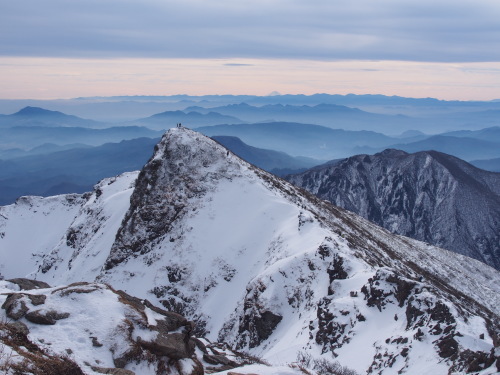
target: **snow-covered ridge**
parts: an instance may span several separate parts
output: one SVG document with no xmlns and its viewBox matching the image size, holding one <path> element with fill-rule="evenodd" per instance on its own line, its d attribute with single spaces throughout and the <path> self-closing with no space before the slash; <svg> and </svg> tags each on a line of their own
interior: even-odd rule
<svg viewBox="0 0 500 375">
<path fill-rule="evenodd" d="M 403 237 L 395 236 L 352 213 L 332 206 L 241 160 L 212 140 L 188 129 L 172 129 L 164 135 L 153 156 L 137 177 L 119 178 L 111 185 L 104 184 L 90 195 L 61 240 L 45 257 L 34 277 L 54 285 L 86 280 L 98 280 L 183 314 L 197 323 L 196 332 L 262 356 L 277 363 L 295 362 L 298 352 L 307 352 L 316 358 L 335 359 L 360 373 L 422 373 L 447 374 L 450 369 L 457 372 L 467 371 L 473 362 L 482 369 L 492 366 L 496 355 L 491 351 L 497 339 L 500 286 L 499 272 L 479 262 Z"/>
</svg>

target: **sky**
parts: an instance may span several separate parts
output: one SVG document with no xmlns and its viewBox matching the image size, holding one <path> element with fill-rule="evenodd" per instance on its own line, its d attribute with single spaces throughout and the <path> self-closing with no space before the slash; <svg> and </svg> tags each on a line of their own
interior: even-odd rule
<svg viewBox="0 0 500 375">
<path fill-rule="evenodd" d="M 49 99 L 101 95 L 245 94 L 266 95 L 274 91 L 286 94 L 332 93 L 379 94 L 466 100 L 500 99 L 500 1 L 496 0 L 341 0 L 175 0 L 15 0 L 0 0 L 0 99 Z"/>
</svg>

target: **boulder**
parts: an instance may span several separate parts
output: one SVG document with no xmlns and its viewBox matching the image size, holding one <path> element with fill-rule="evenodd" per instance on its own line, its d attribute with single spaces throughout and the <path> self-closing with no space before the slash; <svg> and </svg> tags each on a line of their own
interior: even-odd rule
<svg viewBox="0 0 500 375">
<path fill-rule="evenodd" d="M 17 320 L 24 316 L 28 311 L 29 309 L 26 304 L 27 300 L 26 296 L 23 294 L 15 293 L 13 294 L 9 294 L 2 306 L 2 308 L 6 310 L 6 314 L 10 319 Z"/>
<path fill-rule="evenodd" d="M 181 315 L 177 313 L 165 310 L 152 305 L 148 300 L 144 300 L 144 305 L 149 308 L 155 312 L 164 316 L 164 319 L 157 322 L 158 331 L 167 333 L 168 332 L 175 331 L 180 328 L 184 326 L 189 327 L 192 329 L 194 324 Z"/>
<path fill-rule="evenodd" d="M 17 285 L 18 285 L 21 290 L 26 290 L 39 289 L 50 288 L 50 285 L 42 281 L 35 280 L 24 278 L 13 278 L 15 279 L 10 279 L 6 281 L 16 284 Z"/>
<path fill-rule="evenodd" d="M 35 306 L 41 305 L 45 303 L 47 297 L 46 296 L 41 294 L 39 295 L 33 295 L 27 294 L 27 296 L 30 300 L 31 304 Z"/>
<path fill-rule="evenodd" d="M 61 313 L 54 310 L 47 311 L 39 310 L 31 311 L 25 314 L 25 318 L 29 321 L 36 324 L 49 325 L 54 325 L 57 320 L 68 318 L 70 314 L 68 313 Z"/>
<path fill-rule="evenodd" d="M 203 356 L 203 360 L 208 363 L 212 365 L 222 365 L 231 366 L 232 368 L 237 367 L 238 364 L 236 362 L 232 361 L 225 356 L 221 354 L 213 355 L 208 354 L 204 354 Z"/>
<path fill-rule="evenodd" d="M 145 341 L 138 337 L 138 342 L 141 347 L 159 355 L 164 355 L 172 359 L 177 359 L 190 358 L 194 354 L 196 343 L 185 334 L 181 333 L 162 334 L 160 332 L 157 337 L 152 341 Z"/>
</svg>

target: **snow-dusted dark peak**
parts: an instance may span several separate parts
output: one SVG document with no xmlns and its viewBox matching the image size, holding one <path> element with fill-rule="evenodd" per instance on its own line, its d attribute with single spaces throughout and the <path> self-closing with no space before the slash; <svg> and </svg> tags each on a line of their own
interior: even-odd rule
<svg viewBox="0 0 500 375">
<path fill-rule="evenodd" d="M 426 151 L 410 154 L 401 151 L 389 149 L 374 155 L 356 155 L 344 160 L 337 164 L 314 169 L 288 178 L 293 183 L 334 204 L 352 211 L 396 233 L 434 244 L 434 245 L 476 258 L 500 270 L 499 224 L 500 220 L 500 173 L 489 172 L 481 170 L 456 157 L 435 151 Z"/>
<path fill-rule="evenodd" d="M 152 168 L 160 161 L 167 167 L 172 167 L 177 166 L 176 173 L 192 173 L 203 174 L 224 172 L 228 164 L 239 165 L 243 162 L 224 147 L 219 144 L 210 138 L 187 128 L 182 127 L 169 129 L 163 136 L 161 140 L 155 147 L 154 155 L 145 167 L 145 169 Z M 200 166 L 202 170 L 198 170 Z"/>
<path fill-rule="evenodd" d="M 167 131 L 155 148 L 154 155 L 144 167 L 138 177 L 135 189 L 131 197 L 131 204 L 124 220 L 105 266 L 109 270 L 132 254 L 147 253 L 154 246 L 155 242 L 169 233 L 174 223 L 186 215 L 194 212 L 205 194 L 210 191 L 214 191 L 220 180 L 231 180 L 242 175 L 251 166 L 211 139 L 194 131 L 184 128 L 175 128 Z"/>
</svg>

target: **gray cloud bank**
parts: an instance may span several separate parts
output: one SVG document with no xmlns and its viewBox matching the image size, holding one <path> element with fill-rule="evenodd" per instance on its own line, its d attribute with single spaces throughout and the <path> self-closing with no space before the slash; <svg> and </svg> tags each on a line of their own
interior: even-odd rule
<svg viewBox="0 0 500 375">
<path fill-rule="evenodd" d="M 14 1 L 0 0 L 0 56 L 68 57 L 75 58 L 122 58 L 290 58 L 320 60 L 350 59 L 449 62 L 465 62 L 500 61 L 500 1 L 496 0 L 341 0 L 210 0 L 134 0 L 18 0 Z"/>
</svg>

